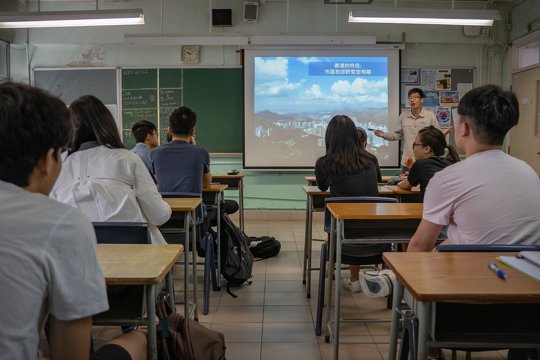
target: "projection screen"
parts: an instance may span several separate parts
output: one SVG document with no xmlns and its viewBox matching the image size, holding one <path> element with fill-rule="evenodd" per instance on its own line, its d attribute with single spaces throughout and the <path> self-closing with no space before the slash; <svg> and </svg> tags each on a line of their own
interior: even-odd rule
<svg viewBox="0 0 540 360">
<path fill-rule="evenodd" d="M 244 58 L 244 168 L 257 169 L 306 169 L 313 168 L 316 160 L 326 152 L 324 138 L 327 124 L 334 115 L 341 114 L 350 116 L 358 127 L 363 127 L 368 133 L 368 150 L 377 156 L 381 167 L 399 167 L 399 141 L 389 142 L 378 137 L 370 129 L 380 129 L 384 131 L 393 131 L 399 129 L 399 49 L 377 49 L 261 49 L 245 49 Z"/>
</svg>

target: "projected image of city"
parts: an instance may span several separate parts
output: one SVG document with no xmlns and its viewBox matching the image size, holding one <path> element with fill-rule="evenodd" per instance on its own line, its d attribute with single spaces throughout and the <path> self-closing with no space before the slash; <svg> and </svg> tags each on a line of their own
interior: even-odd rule
<svg viewBox="0 0 540 360">
<path fill-rule="evenodd" d="M 323 155 L 325 151 L 324 136 L 328 122 L 334 115 L 341 114 L 349 116 L 358 127 L 363 127 L 368 133 L 368 150 L 382 160 L 388 157 L 387 142 L 373 134 L 368 128 L 388 131 L 388 58 L 381 57 L 256 57 L 254 63 L 254 119 L 252 131 L 262 149 L 267 156 L 290 160 L 294 163 L 305 163 L 305 166 L 313 166 L 317 158 Z"/>
</svg>

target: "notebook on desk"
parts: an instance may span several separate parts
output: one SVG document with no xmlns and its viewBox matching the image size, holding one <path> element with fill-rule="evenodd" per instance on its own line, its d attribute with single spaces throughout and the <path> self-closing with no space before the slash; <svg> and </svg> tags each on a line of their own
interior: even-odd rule
<svg viewBox="0 0 540 360">
<path fill-rule="evenodd" d="M 523 251 L 514 256 L 501 256 L 497 257 L 497 260 L 527 275 L 532 277 L 538 281 L 540 281 L 540 252 L 532 251 Z"/>
</svg>

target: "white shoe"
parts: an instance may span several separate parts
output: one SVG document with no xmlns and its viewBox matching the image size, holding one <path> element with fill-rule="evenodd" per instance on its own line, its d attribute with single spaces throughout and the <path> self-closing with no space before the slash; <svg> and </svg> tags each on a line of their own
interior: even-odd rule
<svg viewBox="0 0 540 360">
<path fill-rule="evenodd" d="M 343 287 L 348 289 L 349 290 L 354 293 L 359 292 L 363 291 L 362 290 L 360 282 L 359 280 L 352 282 L 351 283 L 350 278 L 343 278 L 341 281 Z"/>
<path fill-rule="evenodd" d="M 376 297 L 383 297 L 388 295 L 391 293 L 393 286 L 393 278 L 395 279 L 394 275 L 391 271 L 387 270 L 380 271 L 368 271 L 359 273 L 359 280 L 362 290 L 367 296 Z"/>
</svg>

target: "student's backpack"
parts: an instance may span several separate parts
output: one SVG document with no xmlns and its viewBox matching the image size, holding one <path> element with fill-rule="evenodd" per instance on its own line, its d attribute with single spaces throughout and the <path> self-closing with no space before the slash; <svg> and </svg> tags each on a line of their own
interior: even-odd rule
<svg viewBox="0 0 540 360">
<path fill-rule="evenodd" d="M 206 328 L 201 324 L 191 319 L 186 319 L 181 315 L 177 313 L 173 313 L 165 300 L 158 300 L 156 303 L 156 312 L 160 321 L 158 331 L 158 360 L 226 360 L 225 355 L 225 348 L 226 350 L 224 335 L 220 332 Z"/>
<path fill-rule="evenodd" d="M 221 265 L 222 266 L 221 273 L 227 281 L 227 292 L 234 297 L 238 297 L 230 291 L 230 287 L 237 287 L 242 285 L 247 282 L 249 283 L 252 276 L 252 270 L 254 259 L 249 247 L 249 240 L 245 233 L 236 226 L 230 219 L 226 213 L 221 214 L 221 248 L 222 252 Z"/>
<path fill-rule="evenodd" d="M 254 257 L 257 258 L 264 259 L 276 256 L 280 251 L 281 246 L 280 242 L 273 237 L 267 236 L 263 236 L 261 237 L 249 237 L 250 245 L 250 250 Z"/>
</svg>

